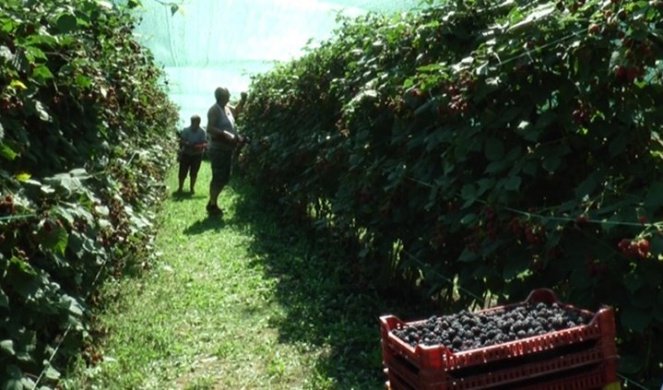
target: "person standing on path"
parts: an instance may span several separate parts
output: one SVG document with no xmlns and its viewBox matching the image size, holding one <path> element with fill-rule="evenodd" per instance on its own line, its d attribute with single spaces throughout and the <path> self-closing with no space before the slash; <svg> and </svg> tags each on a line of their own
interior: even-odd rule
<svg viewBox="0 0 663 390">
<path fill-rule="evenodd" d="M 208 151 L 208 156 L 211 164 L 212 176 L 210 183 L 209 198 L 206 208 L 208 215 L 222 215 L 223 211 L 218 205 L 218 198 L 222 190 L 229 181 L 232 168 L 234 152 L 237 146 L 245 142 L 245 138 L 238 134 L 235 122 L 235 118 L 239 116 L 246 100 L 246 93 L 241 93 L 241 98 L 236 108 L 229 106 L 230 93 L 226 88 L 218 87 L 214 92 L 216 103 L 208 110 L 207 117 L 208 121 L 207 132 L 209 138 Z"/>
<path fill-rule="evenodd" d="M 195 194 L 195 184 L 207 143 L 205 131 L 200 127 L 201 119 L 198 115 L 193 115 L 190 120 L 190 126 L 183 129 L 179 134 L 179 138 L 180 148 L 178 157 L 179 163 L 179 176 L 178 174 L 179 183 L 177 192 L 182 193 L 185 180 L 188 174 L 190 181 L 190 193 Z"/>
</svg>

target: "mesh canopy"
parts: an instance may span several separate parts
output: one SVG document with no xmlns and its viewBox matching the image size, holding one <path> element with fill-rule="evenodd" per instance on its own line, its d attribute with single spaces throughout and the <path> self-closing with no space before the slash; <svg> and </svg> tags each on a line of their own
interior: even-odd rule
<svg viewBox="0 0 663 390">
<path fill-rule="evenodd" d="M 300 56 L 309 41 L 313 45 L 330 37 L 333 30 L 338 27 L 336 20 L 338 13 L 352 17 L 361 15 L 369 11 L 391 13 L 415 7 L 419 4 L 418 0 L 247 0 L 186 0 L 173 16 L 169 7 L 155 0 L 144 0 L 143 5 L 142 20 L 137 30 L 141 42 L 152 51 L 158 63 L 164 66 L 168 79 L 171 99 L 180 106 L 180 123 L 187 123 L 190 116 L 196 114 L 205 117 L 207 109 L 213 102 L 213 90 L 218 86 L 227 86 L 235 98 L 249 86 L 250 75 L 267 71 L 278 61 L 286 61 Z"/>
</svg>

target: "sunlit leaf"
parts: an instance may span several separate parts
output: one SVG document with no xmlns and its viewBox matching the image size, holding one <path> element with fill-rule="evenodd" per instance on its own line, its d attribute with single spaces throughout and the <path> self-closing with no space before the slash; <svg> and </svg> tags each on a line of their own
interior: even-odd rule
<svg viewBox="0 0 663 390">
<path fill-rule="evenodd" d="M 50 69 L 45 65 L 39 65 L 33 69 L 32 76 L 38 81 L 42 83 L 53 78 L 54 76 Z"/>
<path fill-rule="evenodd" d="M 28 173 L 24 172 L 22 173 L 16 174 L 15 177 L 18 181 L 22 182 L 26 182 L 31 179 L 32 175 Z"/>
<path fill-rule="evenodd" d="M 52 381 L 56 381 L 57 380 L 61 377 L 61 373 L 57 370 L 51 366 L 49 365 L 46 369 L 44 373 L 44 377 Z"/>
<path fill-rule="evenodd" d="M 97 0 L 96 2 L 100 7 L 108 9 L 112 9 L 113 7 L 113 3 L 109 1 L 103 0 Z"/>
<path fill-rule="evenodd" d="M 553 2 L 549 2 L 541 5 L 537 7 L 534 11 L 530 13 L 522 20 L 511 26 L 509 30 L 513 31 L 525 28 L 533 24 L 534 23 L 546 18 L 551 15 L 556 11 L 556 4 Z M 515 20 L 519 20 L 517 16 Z"/>
<path fill-rule="evenodd" d="M 27 87 L 22 81 L 18 80 L 12 80 L 9 85 L 12 88 L 23 90 L 27 89 Z"/>
<path fill-rule="evenodd" d="M 9 299 L 5 292 L 0 288 L 0 308 L 8 308 L 9 306 Z"/>
<path fill-rule="evenodd" d="M 1 356 L 3 352 L 5 355 L 14 356 L 15 354 L 14 346 L 14 342 L 11 340 L 3 340 L 1 341 L 0 342 L 0 356 Z"/>
<path fill-rule="evenodd" d="M 6 46 L 2 45 L 0 45 L 0 59 L 4 59 L 6 62 L 10 62 L 14 59 L 14 55 L 10 49 Z"/>
<path fill-rule="evenodd" d="M 5 144 L 0 144 L 0 156 L 8 160 L 14 160 L 19 155 L 14 150 L 7 145 Z"/>
<path fill-rule="evenodd" d="M 35 62 L 37 60 L 46 60 L 47 58 L 46 54 L 40 49 L 37 47 L 33 46 L 29 46 L 25 51 L 26 56 L 31 62 Z"/>
<path fill-rule="evenodd" d="M 48 122 L 51 120 L 51 116 L 49 114 L 46 110 L 46 108 L 41 102 L 36 100 L 34 103 L 35 105 L 35 109 L 37 113 L 39 118 L 43 121 Z"/>
<path fill-rule="evenodd" d="M 83 89 L 88 88 L 91 84 L 92 86 L 92 79 L 84 75 L 77 75 L 75 79 L 75 81 L 76 85 Z"/>
</svg>

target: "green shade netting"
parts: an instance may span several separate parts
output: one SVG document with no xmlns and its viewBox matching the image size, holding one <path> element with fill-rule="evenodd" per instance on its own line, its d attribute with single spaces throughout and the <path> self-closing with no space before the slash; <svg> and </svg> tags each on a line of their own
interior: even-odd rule
<svg viewBox="0 0 663 390">
<path fill-rule="evenodd" d="M 360 16 L 368 12 L 392 13 L 417 7 L 420 0 L 329 0 L 190 0 L 179 3 L 178 11 L 173 14 L 169 5 L 158 0 L 143 0 L 142 20 L 136 31 L 140 41 L 153 52 L 156 61 L 164 67 L 167 76 L 170 97 L 180 108 L 180 124 L 188 123 L 188 119 L 193 113 L 205 117 L 208 108 L 213 102 L 213 90 L 218 86 L 226 86 L 235 99 L 241 91 L 247 90 L 251 75 L 267 71 L 278 61 L 287 61 L 302 55 L 307 44 L 314 47 L 318 43 L 332 36 L 332 31 L 339 27 L 337 16 L 341 14 L 351 17 Z"/>
</svg>

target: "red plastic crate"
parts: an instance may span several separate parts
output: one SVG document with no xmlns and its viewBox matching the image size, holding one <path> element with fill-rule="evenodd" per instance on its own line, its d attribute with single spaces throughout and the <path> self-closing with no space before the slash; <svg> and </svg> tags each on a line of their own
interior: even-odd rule
<svg viewBox="0 0 663 390">
<path fill-rule="evenodd" d="M 575 390 L 598 389 L 602 389 L 611 384 L 620 383 L 614 377 L 618 363 L 616 358 L 614 359 L 609 359 L 601 363 L 582 370 L 583 372 L 572 375 L 564 375 L 540 383 L 520 384 L 512 388 L 515 390 Z"/>
<path fill-rule="evenodd" d="M 563 354 L 559 356 L 552 356 L 548 355 L 536 357 L 535 361 L 528 362 L 526 358 L 519 361 L 509 360 L 502 364 L 476 368 L 466 373 L 429 369 L 418 369 L 397 355 L 386 355 L 384 364 L 390 371 L 395 373 L 403 380 L 418 388 L 423 384 L 444 384 L 445 388 L 462 389 L 473 389 L 517 383 L 524 380 L 544 377 L 548 375 L 558 373 L 571 372 L 576 369 L 581 369 L 603 361 L 601 350 L 597 346 L 586 350 Z M 606 380 L 614 379 L 614 375 Z"/>
<path fill-rule="evenodd" d="M 446 384 L 444 388 L 468 389 L 512 383 L 525 379 L 545 375 L 616 358 L 614 312 L 611 308 L 604 308 L 595 313 L 579 309 L 571 305 L 561 303 L 550 289 L 539 289 L 532 292 L 524 302 L 482 310 L 483 314 L 504 310 L 525 303 L 557 303 L 566 309 L 592 317 L 591 323 L 497 345 L 454 353 L 444 346 L 420 346 L 412 347 L 394 335 L 391 331 L 403 325 L 415 325 L 424 321 L 405 323 L 393 316 L 380 317 L 381 325 L 383 357 L 384 365 L 400 379 L 419 389 L 426 384 Z M 606 373 L 605 384 L 616 381 L 616 370 Z"/>
<path fill-rule="evenodd" d="M 474 388 L 478 389 L 509 390 L 599 390 L 603 389 L 608 385 L 619 382 L 612 382 L 607 379 L 610 375 L 609 373 L 615 370 L 616 362 L 615 358 L 610 360 L 587 367 L 582 368 L 582 372 L 572 371 L 565 375 L 558 373 L 552 378 L 544 378 L 540 380 L 524 380 L 506 385 L 485 384 Z M 458 387 L 444 383 L 411 384 L 399 376 L 397 372 L 386 369 L 385 371 L 389 380 L 386 384 L 387 389 L 392 390 L 440 390 L 457 389 Z"/>
</svg>

